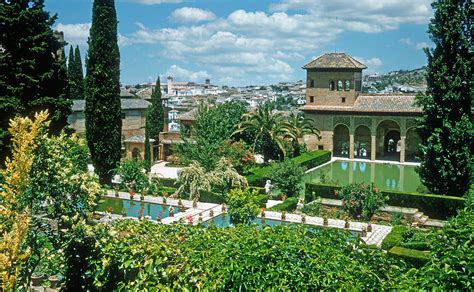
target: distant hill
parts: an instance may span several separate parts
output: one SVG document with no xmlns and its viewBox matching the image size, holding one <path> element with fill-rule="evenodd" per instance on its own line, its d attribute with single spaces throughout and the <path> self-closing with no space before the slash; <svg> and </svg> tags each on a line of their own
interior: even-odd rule
<svg viewBox="0 0 474 292">
<path fill-rule="evenodd" d="M 424 91 L 426 88 L 426 66 L 411 70 L 403 70 L 393 71 L 384 74 L 380 74 L 364 75 L 364 86 L 367 91 L 382 91 L 405 92 L 415 92 Z"/>
</svg>

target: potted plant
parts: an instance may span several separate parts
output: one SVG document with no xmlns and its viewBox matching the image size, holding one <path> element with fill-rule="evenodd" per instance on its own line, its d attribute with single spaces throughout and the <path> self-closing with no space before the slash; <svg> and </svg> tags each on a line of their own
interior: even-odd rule
<svg viewBox="0 0 474 292">
<path fill-rule="evenodd" d="M 158 215 L 156 220 L 157 220 L 158 223 L 161 223 L 162 222 L 161 217 L 162 216 Z"/>
<path fill-rule="evenodd" d="M 266 208 L 262 208 L 261 211 L 261 217 L 264 218 L 265 216 L 265 214 Z"/>
<path fill-rule="evenodd" d="M 301 216 L 301 221 L 303 224 L 306 223 L 306 216 L 307 215 L 303 214 Z"/>
<path fill-rule="evenodd" d="M 203 223 L 203 220 L 202 213 L 199 213 L 198 219 L 198 223 L 201 224 Z"/>
<path fill-rule="evenodd" d="M 49 276 L 48 279 L 50 283 L 50 288 L 54 288 L 53 289 L 57 288 L 59 281 L 59 277 L 56 275 L 51 275 L 53 276 Z"/>
<path fill-rule="evenodd" d="M 116 199 L 117 198 L 119 197 L 119 187 L 118 186 L 114 186 L 114 191 Z"/>
<path fill-rule="evenodd" d="M 174 217 L 174 210 L 175 210 L 173 206 L 170 206 L 169 211 L 169 217 Z"/>
<path fill-rule="evenodd" d="M 31 278 L 32 286 L 41 286 L 44 279 L 44 274 L 39 272 L 36 272 L 32 274 Z"/>
<path fill-rule="evenodd" d="M 197 199 L 193 200 L 193 208 L 197 208 L 197 200 L 195 200 Z"/>
<path fill-rule="evenodd" d="M 133 200 L 134 198 L 135 193 L 130 189 L 129 188 L 129 192 L 128 190 L 130 196 L 130 200 Z"/>
<path fill-rule="evenodd" d="M 323 225 L 326 226 L 328 225 L 328 220 L 327 216 L 324 216 L 323 219 Z"/>
<path fill-rule="evenodd" d="M 367 228 L 367 232 L 372 232 L 372 227 L 371 223 L 368 223 Z"/>
<path fill-rule="evenodd" d="M 222 211 L 223 213 L 226 212 L 226 208 L 225 204 L 222 204 Z"/>
<path fill-rule="evenodd" d="M 163 204 L 166 204 L 167 203 L 167 199 L 164 195 L 163 197 Z"/>
<path fill-rule="evenodd" d="M 345 218 L 344 222 L 345 220 L 344 228 L 346 228 L 346 229 L 350 227 L 350 225 L 348 217 L 345 217 Z"/>
<path fill-rule="evenodd" d="M 366 237 L 367 235 L 367 230 L 365 226 L 362 227 L 361 235 L 362 237 Z"/>
<path fill-rule="evenodd" d="M 286 213 L 284 210 L 281 214 L 281 219 L 282 221 L 286 220 Z"/>
<path fill-rule="evenodd" d="M 145 196 L 147 193 L 147 189 L 146 188 L 142 188 L 140 199 L 143 201 L 145 197 Z"/>
<path fill-rule="evenodd" d="M 214 211 L 212 209 L 209 211 L 209 215 L 211 218 L 211 220 L 214 215 Z"/>
</svg>

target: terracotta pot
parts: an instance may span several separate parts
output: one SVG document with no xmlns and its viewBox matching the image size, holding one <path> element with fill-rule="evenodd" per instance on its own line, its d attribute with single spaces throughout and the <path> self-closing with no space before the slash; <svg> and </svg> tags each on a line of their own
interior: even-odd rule
<svg viewBox="0 0 474 292">
<path fill-rule="evenodd" d="M 50 281 L 50 288 L 56 288 L 58 285 L 59 281 L 59 277 L 55 275 L 51 276 L 47 279 Z"/>
<path fill-rule="evenodd" d="M 31 278 L 32 286 L 41 286 L 44 278 L 44 275 L 42 274 L 33 274 Z"/>
</svg>

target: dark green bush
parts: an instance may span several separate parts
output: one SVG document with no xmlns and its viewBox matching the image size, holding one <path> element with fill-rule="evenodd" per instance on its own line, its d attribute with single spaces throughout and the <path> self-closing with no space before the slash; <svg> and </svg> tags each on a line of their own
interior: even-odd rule
<svg viewBox="0 0 474 292">
<path fill-rule="evenodd" d="M 456 210 L 461 209 L 464 205 L 465 199 L 463 198 L 448 196 L 402 192 L 386 191 L 382 190 L 382 193 L 388 197 L 386 204 L 393 206 L 416 208 L 427 215 L 431 218 L 444 220 L 456 214 Z M 318 196 L 323 198 L 338 199 L 335 192 L 341 188 L 340 186 L 324 184 L 305 183 L 305 202 L 311 202 Z"/>
<path fill-rule="evenodd" d="M 398 225 L 400 226 L 394 226 L 391 231 L 385 238 L 382 243 L 382 248 L 386 250 L 388 250 L 393 247 L 396 246 L 400 246 L 404 240 L 404 236 L 408 229 L 406 226 Z"/>
<path fill-rule="evenodd" d="M 408 263 L 416 267 L 420 267 L 427 263 L 430 260 L 429 253 L 418 250 L 406 248 L 398 246 L 396 246 L 391 248 L 388 252 L 388 254 L 396 258 L 402 259 Z"/>
<path fill-rule="evenodd" d="M 264 194 L 257 196 L 257 200 L 260 204 L 259 206 L 260 208 L 264 208 L 265 207 L 268 200 L 268 195 Z M 252 190 L 251 188 L 250 190 Z"/>
<path fill-rule="evenodd" d="M 207 191 L 201 191 L 199 201 L 202 202 L 208 203 L 221 204 L 225 203 L 225 198 L 223 195 Z"/>
<path fill-rule="evenodd" d="M 176 187 L 176 179 L 172 178 L 159 178 L 159 184 L 163 186 L 170 187 Z"/>
<path fill-rule="evenodd" d="M 290 212 L 295 210 L 297 206 L 298 200 L 298 198 L 296 197 L 289 197 L 283 202 L 274 206 L 269 209 L 271 211 L 276 211 L 280 212 L 283 211 Z"/>
<path fill-rule="evenodd" d="M 301 166 L 293 161 L 286 158 L 284 161 L 274 164 L 271 171 L 270 178 L 275 188 L 279 190 L 283 193 L 288 197 L 299 196 L 304 187 L 303 182 L 303 175 L 306 168 Z"/>
<path fill-rule="evenodd" d="M 307 203 L 303 206 L 302 212 L 310 216 L 320 216 L 321 209 L 321 205 L 320 202 L 314 201 L 313 202 Z"/>
</svg>

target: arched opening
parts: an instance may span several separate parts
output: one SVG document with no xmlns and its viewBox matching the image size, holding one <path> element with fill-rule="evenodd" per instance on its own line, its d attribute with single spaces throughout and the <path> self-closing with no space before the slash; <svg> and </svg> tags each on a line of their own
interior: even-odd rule
<svg viewBox="0 0 474 292">
<path fill-rule="evenodd" d="M 329 85 L 329 89 L 330 91 L 334 91 L 335 89 L 335 82 L 334 81 L 330 81 Z"/>
<path fill-rule="evenodd" d="M 140 151 L 141 152 L 139 148 L 135 147 L 134 149 L 133 147 L 132 154 L 132 158 L 135 159 L 141 159 L 141 155 Z"/>
<path fill-rule="evenodd" d="M 358 126 L 355 131 L 354 134 L 354 157 L 357 158 L 366 159 L 370 159 L 371 157 L 371 133 L 370 129 L 366 126 Z"/>
<path fill-rule="evenodd" d="M 347 80 L 345 82 L 345 91 L 350 91 L 350 82 L 351 81 Z"/>
<path fill-rule="evenodd" d="M 400 129 L 399 124 L 391 120 L 385 120 L 380 123 L 377 127 L 376 136 L 376 159 L 385 160 L 400 161 L 401 142 L 400 137 Z"/>
<path fill-rule="evenodd" d="M 339 80 L 337 83 L 337 89 L 338 91 L 342 91 L 343 89 L 343 84 L 342 80 Z"/>
<path fill-rule="evenodd" d="M 419 145 L 422 143 L 421 138 L 416 128 L 412 127 L 412 128 L 408 129 L 406 136 L 405 147 L 405 160 L 411 162 L 417 162 L 416 157 L 419 156 Z"/>
<path fill-rule="evenodd" d="M 333 156 L 338 157 L 349 157 L 349 131 L 348 127 L 342 124 L 338 124 L 334 129 L 333 134 Z"/>
</svg>

